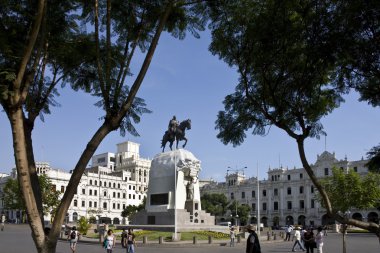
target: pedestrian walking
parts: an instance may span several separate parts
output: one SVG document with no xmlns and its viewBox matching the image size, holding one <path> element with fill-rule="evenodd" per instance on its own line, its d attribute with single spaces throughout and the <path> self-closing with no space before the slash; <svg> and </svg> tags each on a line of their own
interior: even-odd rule
<svg viewBox="0 0 380 253">
<path fill-rule="evenodd" d="M 323 253 L 323 241 L 324 233 L 322 232 L 323 228 L 322 227 L 318 227 L 317 232 L 318 230 L 315 240 L 317 248 L 317 252 L 319 253 Z"/>
<path fill-rule="evenodd" d="M 322 235 L 327 236 L 327 225 L 326 224 L 323 228 L 324 232 L 324 234 Z"/>
<path fill-rule="evenodd" d="M 306 249 L 306 253 L 313 253 L 313 251 L 315 247 L 315 239 L 314 234 L 312 230 L 312 228 L 308 228 L 306 232 L 304 234 L 304 245 Z"/>
<path fill-rule="evenodd" d="M 285 227 L 286 238 L 285 236 L 285 241 L 290 241 L 291 233 L 293 229 L 292 228 L 290 225 L 287 225 L 286 229 Z"/>
<path fill-rule="evenodd" d="M 2 214 L 1 219 L 1 231 L 4 231 L 5 226 L 5 222 L 6 218 L 4 214 Z"/>
<path fill-rule="evenodd" d="M 136 245 L 135 240 L 135 236 L 132 229 L 130 228 L 129 227 L 128 232 L 126 238 L 125 237 L 126 242 L 126 244 L 125 242 L 127 248 L 126 251 L 128 253 L 135 253 L 135 249 Z"/>
<path fill-rule="evenodd" d="M 127 232 L 125 228 L 124 228 L 121 234 L 121 244 L 123 248 L 126 248 L 125 240 L 126 241 L 125 239 L 127 235 Z"/>
<path fill-rule="evenodd" d="M 235 245 L 235 229 L 236 228 L 232 227 L 230 229 L 230 247 L 234 247 Z"/>
<path fill-rule="evenodd" d="M 104 246 L 106 250 L 107 253 L 112 253 L 114 246 L 115 248 L 116 243 L 116 239 L 113 233 L 112 229 L 109 229 L 107 232 L 107 234 L 105 238 L 105 241 Z"/>
<path fill-rule="evenodd" d="M 295 241 L 294 246 L 293 244 L 292 250 L 294 253 L 296 245 L 298 244 L 299 248 L 303 250 L 301 251 L 305 251 L 305 249 L 301 242 L 301 235 L 300 228 L 298 227 L 296 227 L 294 235 Z"/>
<path fill-rule="evenodd" d="M 255 231 L 253 230 L 255 229 L 254 225 L 251 224 L 246 227 L 246 228 L 249 233 L 249 237 L 247 239 L 246 249 L 246 253 L 261 253 L 261 249 L 259 239 Z"/>
<path fill-rule="evenodd" d="M 72 253 L 75 253 L 76 251 L 77 241 L 78 243 L 79 232 L 77 231 L 75 226 L 73 226 L 70 231 L 70 233 L 68 233 L 68 238 L 67 238 L 70 242 L 70 247 L 72 251 Z"/>
</svg>

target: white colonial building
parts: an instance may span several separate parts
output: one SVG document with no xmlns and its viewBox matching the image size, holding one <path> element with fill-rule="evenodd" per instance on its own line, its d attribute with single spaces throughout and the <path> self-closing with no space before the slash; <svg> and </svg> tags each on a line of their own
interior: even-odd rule
<svg viewBox="0 0 380 253">
<path fill-rule="evenodd" d="M 221 183 L 211 182 L 203 186 L 201 190 L 201 194 L 208 193 L 222 193 L 226 195 L 229 201 L 235 200 L 240 204 L 250 205 L 251 209 L 249 223 L 257 224 L 258 207 L 260 210 L 260 221 L 266 226 L 277 226 L 298 224 L 299 225 L 322 225 L 335 223 L 334 221 L 328 218 L 325 210 L 316 199 L 316 190 L 306 172 L 303 168 L 286 169 L 282 168 L 268 169 L 268 178 L 263 180 L 259 181 L 259 189 L 257 186 L 257 178 L 246 178 L 244 174 L 240 170 L 230 174 L 227 171 L 226 181 Z M 332 175 L 332 168 L 336 167 L 346 171 L 350 168 L 362 175 L 368 173 L 368 169 L 365 166 L 367 160 L 362 159 L 358 161 L 348 161 L 347 158 L 341 160 L 337 160 L 334 155 L 326 151 L 317 157 L 317 161 L 311 166 L 316 176 L 320 178 Z M 376 208 L 369 210 L 351 210 L 351 217 L 358 220 L 379 222 L 379 212 Z M 227 220 L 228 216 L 223 218 Z"/>
<path fill-rule="evenodd" d="M 137 206 L 141 204 L 146 196 L 151 160 L 140 158 L 139 151 L 139 144 L 129 141 L 117 144 L 117 153 L 107 153 L 96 155 L 92 158 L 92 166 L 86 169 L 78 186 L 77 191 L 67 212 L 65 221 L 66 223 L 75 222 L 82 216 L 89 218 L 93 217 L 99 222 L 103 223 L 124 224 L 128 222 L 122 218 L 121 213 L 126 206 L 131 205 Z M 46 174 L 57 190 L 64 194 L 72 173 L 63 170 L 51 168 L 49 163 L 36 162 L 36 166 L 38 174 Z M 17 221 L 22 217 L 21 212 L 16 210 L 4 210 L 2 201 L 0 201 L 0 212 L 6 213 L 9 220 Z M 8 178 L 16 178 L 16 170 L 14 169 L 10 175 L 0 177 L 0 200 L 1 198 L 2 190 Z M 49 221 L 51 217 L 46 215 L 45 220 Z"/>
</svg>

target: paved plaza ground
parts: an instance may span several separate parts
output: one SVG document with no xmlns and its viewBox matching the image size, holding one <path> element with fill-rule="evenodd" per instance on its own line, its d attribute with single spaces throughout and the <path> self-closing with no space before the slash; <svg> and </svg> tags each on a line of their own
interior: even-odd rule
<svg viewBox="0 0 380 253">
<path fill-rule="evenodd" d="M 195 246 L 191 242 L 171 243 L 167 243 L 160 245 L 156 242 L 151 242 L 145 245 L 139 244 L 136 253 L 173 253 L 177 252 L 184 253 L 201 253 L 205 252 L 210 253 L 241 252 L 245 252 L 245 241 L 243 241 L 235 247 L 219 246 L 224 243 L 228 244 L 228 240 L 224 241 L 215 241 L 211 245 L 206 242 L 200 242 Z M 37 253 L 31 237 L 29 225 L 6 225 L 5 231 L 0 231 L 0 253 Z M 347 234 L 347 253 L 360 253 L 379 252 L 380 246 L 379 242 L 375 236 L 371 234 Z M 286 252 L 291 252 L 293 242 L 284 242 L 283 240 L 267 241 L 262 236 L 262 253 L 271 252 L 275 253 Z M 324 253 L 338 253 L 342 252 L 342 238 L 341 234 L 333 233 L 329 233 L 325 240 Z M 105 251 L 100 245 L 93 242 L 85 241 L 78 243 L 77 253 L 104 253 Z M 71 253 L 68 241 L 59 241 L 57 247 L 57 253 Z M 127 251 L 119 245 L 114 249 L 113 253 L 124 253 Z M 318 253 L 315 249 L 314 253 Z"/>
</svg>

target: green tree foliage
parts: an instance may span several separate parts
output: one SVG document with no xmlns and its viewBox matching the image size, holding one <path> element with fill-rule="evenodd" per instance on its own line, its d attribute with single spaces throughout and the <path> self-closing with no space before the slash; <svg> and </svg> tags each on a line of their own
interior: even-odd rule
<svg viewBox="0 0 380 253">
<path fill-rule="evenodd" d="M 354 0 L 352 1 L 334 1 L 335 5 L 334 16 L 336 14 L 335 21 L 341 30 L 340 44 L 338 46 L 342 66 L 341 71 L 341 80 L 346 82 L 349 87 L 353 87 L 359 92 L 361 96 L 360 100 L 366 101 L 373 106 L 380 106 L 380 43 L 379 39 L 380 33 L 380 2 L 375 0 L 366 1 Z"/>
<path fill-rule="evenodd" d="M 238 215 L 238 218 L 241 224 L 246 224 L 248 220 L 249 215 L 251 210 L 250 206 L 249 206 L 245 204 L 240 205 L 237 201 L 232 201 L 228 206 L 228 210 L 230 210 L 231 214 L 233 219 L 235 219 L 236 215 Z"/>
<path fill-rule="evenodd" d="M 25 206 L 24 202 L 22 198 L 22 194 L 19 187 L 17 180 L 15 179 L 10 178 L 6 183 L 3 189 L 3 193 L 4 199 L 3 197 L 4 203 L 4 208 L 6 209 L 21 210 L 25 210 Z"/>
<path fill-rule="evenodd" d="M 44 213 L 45 215 L 49 214 L 53 214 L 60 202 L 60 192 L 56 191 L 56 190 L 50 180 L 46 175 L 40 175 L 38 179 L 39 179 L 39 184 L 41 188 L 42 196 L 42 201 Z M 7 209 L 24 210 L 26 209 L 20 188 L 17 179 L 9 178 L 4 187 L 4 207 Z"/>
<path fill-rule="evenodd" d="M 219 111 L 216 122 L 216 128 L 219 132 L 217 136 L 224 144 L 240 145 L 244 140 L 248 131 L 255 135 L 265 136 L 274 125 L 283 130 L 296 142 L 302 164 L 311 180 L 320 193 L 329 216 L 334 214 L 330 199 L 325 190 L 316 177 L 306 158 L 304 143 L 307 138 L 318 138 L 325 133 L 320 120 L 330 113 L 343 102 L 342 94 L 348 91 L 342 81 L 347 61 L 349 46 L 341 42 L 347 27 L 341 25 L 341 1 L 296 1 L 292 0 L 280 1 L 245 1 L 221 1 L 209 4 L 209 14 L 211 19 L 212 41 L 209 50 L 238 71 L 239 79 L 234 92 L 224 98 L 224 111 Z M 371 230 L 380 236 L 380 226 L 351 219 L 347 223 Z M 344 220 L 338 214 L 335 219 Z"/>
<path fill-rule="evenodd" d="M 227 197 L 223 194 L 219 194 L 215 193 L 213 194 L 206 194 L 208 193 L 201 195 L 201 201 L 202 209 L 211 214 L 217 216 L 223 216 L 225 213 L 227 209 L 228 203 Z"/>
<path fill-rule="evenodd" d="M 377 206 L 377 203 L 380 198 L 380 174 L 369 173 L 363 177 L 362 177 L 352 169 L 349 169 L 347 173 L 341 169 L 337 168 L 333 168 L 332 172 L 332 176 L 322 179 L 321 182 L 330 198 L 335 214 L 339 211 L 344 212 L 348 211 L 354 208 L 363 209 L 373 208 Z M 319 199 L 324 207 L 324 203 L 319 195 Z"/>
<path fill-rule="evenodd" d="M 41 188 L 42 197 L 43 211 L 45 215 L 50 214 L 54 217 L 56 210 L 60 203 L 60 197 L 61 193 L 60 192 L 56 190 L 55 185 L 52 184 L 50 179 L 44 174 L 43 174 L 39 176 L 39 184 Z"/>
<path fill-rule="evenodd" d="M 374 147 L 368 152 L 367 153 L 367 157 L 369 160 L 366 165 L 370 171 L 377 173 L 380 173 L 380 143 L 379 145 Z"/>
<path fill-rule="evenodd" d="M 88 231 L 91 227 L 90 221 L 83 216 L 81 216 L 77 223 L 78 225 L 78 230 L 80 234 L 85 235 L 86 235 Z"/>
<path fill-rule="evenodd" d="M 35 243 L 38 252 L 54 252 L 62 223 L 87 164 L 102 141 L 111 132 L 117 130 L 123 135 L 128 132 L 133 135 L 138 135 L 133 123 L 138 123 L 142 114 L 151 112 L 146 108 L 144 100 L 136 96 L 146 74 L 162 32 L 167 31 L 175 37 L 182 39 L 187 31 L 199 38 L 197 31 L 204 30 L 203 1 L 130 1 L 112 0 L 78 1 L 74 0 L 64 1 L 23 1 L 2 1 L 0 11 L 0 102 L 9 119 L 12 130 L 16 164 L 19 180 Z M 35 121 L 38 116 L 43 120 L 43 114 L 50 113 L 50 106 L 60 105 L 54 99 L 58 95 L 57 84 L 69 85 L 76 90 L 82 89 L 99 98 L 97 106 L 105 110 L 102 122 L 89 141 L 78 160 L 69 183 L 55 214 L 55 219 L 48 237 L 44 234 L 42 196 L 37 177 L 33 152 L 32 133 Z M 131 64 L 134 55 L 139 49 L 145 57 L 141 66 L 134 66 L 138 73 L 132 79 Z"/>
</svg>

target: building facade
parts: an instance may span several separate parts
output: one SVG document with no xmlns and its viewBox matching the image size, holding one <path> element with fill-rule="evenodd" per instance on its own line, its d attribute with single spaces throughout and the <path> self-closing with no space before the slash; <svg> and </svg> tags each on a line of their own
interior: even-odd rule
<svg viewBox="0 0 380 253">
<path fill-rule="evenodd" d="M 151 160 L 140 158 L 139 151 L 139 144 L 128 141 L 126 142 L 117 144 L 117 153 L 107 153 L 96 155 L 92 158 L 92 166 L 86 169 L 77 188 L 76 193 L 66 214 L 65 223 L 75 222 L 82 216 L 89 218 L 93 217 L 99 222 L 103 223 L 124 224 L 129 222 L 120 215 L 125 207 L 129 205 L 137 206 L 143 203 L 143 200 L 146 196 L 149 174 Z M 47 175 L 56 190 L 64 194 L 72 173 L 63 170 L 51 168 L 49 163 L 43 162 L 37 162 L 36 167 L 38 174 L 43 174 Z M 8 220 L 17 222 L 22 216 L 21 211 L 15 210 L 5 210 L 2 200 L 0 202 L 0 212 L 6 213 Z M 6 182 L 10 178 L 17 178 L 16 171 L 14 168 L 10 175 L 3 175 L 0 179 L 0 201 L 2 198 L 2 190 Z M 51 217 L 45 215 L 45 221 L 50 221 Z"/>
<path fill-rule="evenodd" d="M 268 178 L 258 182 L 257 178 L 246 178 L 244 174 L 239 171 L 229 174 L 227 171 L 226 181 L 221 183 L 211 182 L 202 187 L 201 193 L 224 193 L 229 201 L 235 200 L 240 204 L 245 204 L 251 207 L 249 222 L 253 224 L 257 223 L 258 210 L 259 211 L 260 221 L 265 226 L 301 225 L 310 226 L 333 224 L 334 220 L 327 218 L 326 211 L 316 199 L 316 190 L 312 182 L 303 168 L 285 169 L 281 167 L 267 170 Z M 347 158 L 338 161 L 333 154 L 326 151 L 318 155 L 315 164 L 310 164 L 317 178 L 327 177 L 332 175 L 332 169 L 336 167 L 346 171 L 352 169 L 363 176 L 369 171 L 365 166 L 367 160 L 362 159 L 358 161 L 348 161 Z M 369 210 L 351 210 L 351 217 L 358 220 L 379 222 L 379 212 L 376 208 Z"/>
</svg>

